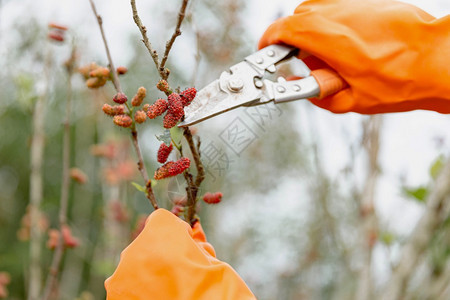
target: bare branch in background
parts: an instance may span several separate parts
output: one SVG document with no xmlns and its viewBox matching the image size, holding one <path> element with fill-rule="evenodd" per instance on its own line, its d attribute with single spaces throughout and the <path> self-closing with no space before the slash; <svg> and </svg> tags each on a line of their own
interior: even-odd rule
<svg viewBox="0 0 450 300">
<path fill-rule="evenodd" d="M 42 278 L 41 267 L 41 246 L 42 236 L 39 224 L 41 216 L 40 208 L 43 197 L 43 175 L 42 166 L 44 158 L 45 138 L 44 124 L 45 116 L 45 107 L 49 93 L 50 71 L 52 63 L 51 59 L 53 55 L 49 49 L 45 60 L 44 71 L 45 89 L 43 93 L 37 100 L 34 108 L 33 119 L 33 127 L 34 131 L 32 136 L 31 145 L 31 151 L 30 192 L 30 258 L 29 275 L 28 300 L 37 300 L 41 291 L 41 282 Z"/>
<path fill-rule="evenodd" d="M 394 300 L 403 298 L 408 283 L 417 265 L 428 246 L 433 236 L 433 233 L 445 218 L 445 211 L 448 216 L 448 207 L 450 204 L 450 160 L 448 160 L 436 180 L 435 185 L 426 201 L 426 209 L 423 216 L 422 216 L 408 241 L 403 247 L 399 261 L 385 290 L 380 299 Z"/>
<path fill-rule="evenodd" d="M 72 82 L 73 68 L 68 71 L 67 87 L 66 110 L 63 125 L 64 125 L 63 134 L 62 174 L 61 193 L 60 197 L 58 218 L 59 220 L 59 231 L 60 233 L 57 246 L 56 246 L 46 283 L 44 293 L 43 299 L 48 300 L 52 292 L 58 279 L 59 270 L 64 252 L 64 241 L 62 233 L 62 229 L 67 223 L 67 211 L 69 203 L 70 173 L 70 121 L 72 101 Z M 75 47 L 72 46 L 71 61 L 75 56 Z"/>
<path fill-rule="evenodd" d="M 375 192 L 378 179 L 380 173 L 378 160 L 380 144 L 380 134 L 382 123 L 382 115 L 373 115 L 364 123 L 363 146 L 366 151 L 368 163 L 368 172 L 364 188 L 361 195 L 360 209 L 362 226 L 362 245 L 361 249 L 364 262 L 360 272 L 358 285 L 355 299 L 363 300 L 372 298 L 373 289 L 372 268 L 372 256 L 373 248 L 377 240 L 378 232 L 378 219 L 374 208 Z"/>
</svg>

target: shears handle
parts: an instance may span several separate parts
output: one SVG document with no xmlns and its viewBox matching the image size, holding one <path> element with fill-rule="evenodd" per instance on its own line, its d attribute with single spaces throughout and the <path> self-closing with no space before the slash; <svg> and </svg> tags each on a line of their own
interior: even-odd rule
<svg viewBox="0 0 450 300">
<path fill-rule="evenodd" d="M 319 86 L 320 92 L 316 98 L 321 99 L 334 94 L 344 89 L 348 86 L 347 82 L 337 73 L 331 69 L 327 68 L 319 69 L 311 71 L 311 74 L 317 82 Z"/>
</svg>

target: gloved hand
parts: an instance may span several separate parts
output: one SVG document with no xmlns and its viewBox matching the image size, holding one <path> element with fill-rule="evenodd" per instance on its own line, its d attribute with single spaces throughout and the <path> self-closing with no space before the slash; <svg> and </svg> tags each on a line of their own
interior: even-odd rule
<svg viewBox="0 0 450 300">
<path fill-rule="evenodd" d="M 227 264 L 216 259 L 213 247 L 207 241 L 199 221 L 195 224 L 193 229 L 186 223 L 165 209 L 158 209 L 150 215 L 142 232 L 122 253 L 119 264 L 113 275 L 106 280 L 107 300 L 124 299 L 159 299 L 166 300 L 175 299 L 180 300 L 184 299 L 195 300 L 227 299 L 231 300 L 240 299 L 256 299 L 239 275 Z"/>
<path fill-rule="evenodd" d="M 313 104 L 337 113 L 342 113 L 351 111 L 366 114 L 407 111 L 417 109 L 432 110 L 443 113 L 450 113 L 450 15 L 438 20 L 412 5 L 389 0 L 311 0 L 303 3 L 296 8 L 294 15 L 279 19 L 268 28 L 259 42 L 259 49 L 274 43 L 294 46 L 311 55 L 303 60 L 312 70 L 323 67 L 332 67 L 350 86 L 334 95 L 320 100 L 312 99 Z"/>
</svg>

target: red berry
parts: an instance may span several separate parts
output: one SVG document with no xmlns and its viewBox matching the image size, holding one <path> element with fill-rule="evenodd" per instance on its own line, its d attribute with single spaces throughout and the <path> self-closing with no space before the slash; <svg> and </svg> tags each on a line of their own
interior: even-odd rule
<svg viewBox="0 0 450 300">
<path fill-rule="evenodd" d="M 169 129 L 175 126 L 179 120 L 179 119 L 174 116 L 174 115 L 169 112 L 164 116 L 163 123 L 163 127 Z"/>
<path fill-rule="evenodd" d="M 116 70 L 119 75 L 121 75 L 126 74 L 128 70 L 127 68 L 123 66 L 119 66 Z"/>
<path fill-rule="evenodd" d="M 113 101 L 119 104 L 124 104 L 128 100 L 126 95 L 123 93 L 118 93 L 113 97 Z"/>
<path fill-rule="evenodd" d="M 128 126 L 129 128 L 132 124 L 132 120 L 130 116 L 126 115 L 122 114 L 124 115 L 118 115 L 114 116 L 113 121 L 116 125 L 127 128 Z"/>
<path fill-rule="evenodd" d="M 157 154 L 157 159 L 159 163 L 165 163 L 173 148 L 172 142 L 168 147 L 165 143 L 162 143 L 159 148 Z"/>
<path fill-rule="evenodd" d="M 145 122 L 147 117 L 145 113 L 145 112 L 141 111 L 143 110 L 140 110 L 136 111 L 136 112 L 134 117 L 136 122 L 140 124 Z"/>
<path fill-rule="evenodd" d="M 147 112 L 147 116 L 151 119 L 153 119 L 160 115 L 161 115 L 167 110 L 168 106 L 168 104 L 166 100 L 162 99 L 158 99 L 154 104 L 149 106 Z"/>
<path fill-rule="evenodd" d="M 174 176 L 180 174 L 190 166 L 190 161 L 187 157 L 183 157 L 176 161 L 177 162 L 170 161 L 164 164 L 162 167 L 158 168 L 155 172 L 154 179 L 158 180 Z"/>
<path fill-rule="evenodd" d="M 203 197 L 203 201 L 209 204 L 216 204 L 220 202 L 223 196 L 224 195 L 220 192 L 212 193 L 207 192 Z"/>
<path fill-rule="evenodd" d="M 192 102 L 195 97 L 197 92 L 195 88 L 193 87 L 191 88 L 189 88 L 180 93 L 181 98 L 183 105 L 183 106 L 187 106 Z"/>
<path fill-rule="evenodd" d="M 183 103 L 182 103 L 180 95 L 176 93 L 173 93 L 168 96 L 168 103 L 169 105 L 168 110 L 177 120 L 181 119 L 184 115 Z"/>
</svg>

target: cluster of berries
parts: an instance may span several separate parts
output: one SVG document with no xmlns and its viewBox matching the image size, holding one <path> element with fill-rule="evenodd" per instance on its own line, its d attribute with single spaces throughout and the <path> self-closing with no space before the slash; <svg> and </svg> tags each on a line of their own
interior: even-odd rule
<svg viewBox="0 0 450 300">
<path fill-rule="evenodd" d="M 124 105 L 128 100 L 127 96 L 123 93 L 118 93 L 113 97 L 113 101 L 119 105 L 114 105 L 104 104 L 102 108 L 103 112 L 107 115 L 113 117 L 113 122 L 117 125 L 125 128 L 129 127 L 133 124 L 133 120 L 129 114 L 125 112 L 125 107 Z M 144 87 L 140 87 L 131 102 L 133 107 L 139 107 L 142 103 L 146 95 L 146 90 Z M 135 113 L 134 118 L 135 122 L 140 123 L 144 123 L 147 117 L 144 111 L 138 109 Z"/>
<path fill-rule="evenodd" d="M 191 161 L 187 157 L 183 157 L 176 161 L 166 161 L 169 155 L 173 148 L 172 143 L 168 146 L 164 143 L 159 146 L 158 153 L 158 162 L 164 164 L 156 170 L 154 178 L 158 180 L 170 177 L 175 176 L 184 172 L 191 165 Z"/>
<path fill-rule="evenodd" d="M 204 202 L 210 204 L 216 204 L 220 202 L 223 196 L 223 195 L 221 192 L 211 193 L 208 192 L 204 194 L 203 199 Z"/>
<path fill-rule="evenodd" d="M 192 87 L 185 90 L 179 94 L 177 93 L 171 93 L 167 99 L 158 99 L 154 104 L 150 105 L 145 105 L 143 109 L 146 111 L 147 115 L 151 120 L 161 115 L 167 111 L 166 115 L 164 116 L 163 123 L 164 128 L 172 128 L 183 118 L 184 114 L 184 107 L 188 106 L 192 101 L 195 97 L 196 93 L 196 89 Z M 168 85 L 166 81 L 161 80 L 156 86 L 163 91 L 168 91 Z"/>
<path fill-rule="evenodd" d="M 56 248 L 59 242 L 60 236 L 60 234 L 62 234 L 63 241 L 64 247 L 69 248 L 73 248 L 78 247 L 80 243 L 79 240 L 72 235 L 70 227 L 66 225 L 62 225 L 61 232 L 56 229 L 52 229 L 48 230 L 49 238 L 47 242 L 47 247 L 52 250 Z"/>
<path fill-rule="evenodd" d="M 94 62 L 83 66 L 78 69 L 78 72 L 83 76 L 86 81 L 86 86 L 89 88 L 97 88 L 101 87 L 105 85 L 107 81 L 112 79 L 110 69 L 105 67 L 99 66 Z M 127 74 L 127 67 L 120 66 L 116 70 L 119 75 Z"/>
<path fill-rule="evenodd" d="M 65 26 L 53 23 L 49 23 L 48 26 L 49 27 L 48 38 L 53 41 L 59 42 L 63 42 L 65 39 L 65 32 L 66 32 L 68 28 Z"/>
</svg>

